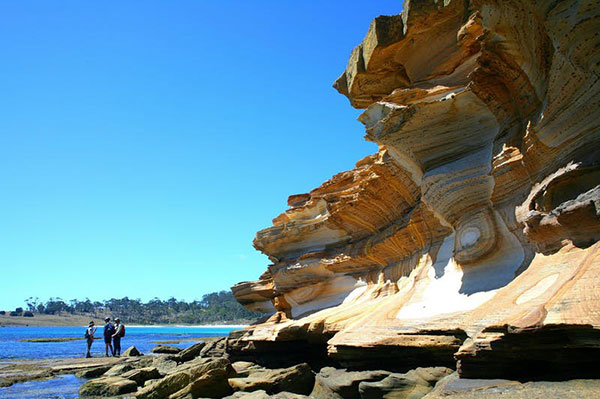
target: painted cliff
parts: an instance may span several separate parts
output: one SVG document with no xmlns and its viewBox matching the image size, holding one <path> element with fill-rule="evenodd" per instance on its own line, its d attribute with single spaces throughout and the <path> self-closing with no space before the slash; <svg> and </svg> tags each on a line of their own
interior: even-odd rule
<svg viewBox="0 0 600 399">
<path fill-rule="evenodd" d="M 364 41 L 353 50 L 346 69 L 333 86 L 357 108 L 366 109 L 359 119 L 366 127 L 366 139 L 379 144 L 379 152 L 359 161 L 354 169 L 340 173 L 309 193 L 289 196 L 289 209 L 273 220 L 273 226 L 259 232 L 253 244 L 273 262 L 257 281 L 240 283 L 232 288 L 237 300 L 249 309 L 273 313 L 271 318 L 231 336 L 228 348 L 233 355 L 265 356 L 285 351 L 353 368 L 382 367 L 407 370 L 413 366 L 438 365 L 457 367 L 461 376 L 476 378 L 537 378 L 596 377 L 600 356 L 600 98 L 600 1 L 501 0 L 406 0 L 402 14 L 373 19 Z"/>
</svg>

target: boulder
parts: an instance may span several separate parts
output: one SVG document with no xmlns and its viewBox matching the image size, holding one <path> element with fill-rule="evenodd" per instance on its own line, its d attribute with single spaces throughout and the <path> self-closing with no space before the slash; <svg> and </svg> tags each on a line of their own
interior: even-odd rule
<svg viewBox="0 0 600 399">
<path fill-rule="evenodd" d="M 308 364 L 304 363 L 287 368 L 281 369 L 267 369 L 250 373 L 248 377 L 240 378 L 233 378 L 229 379 L 229 383 L 235 390 L 248 391 L 265 390 L 267 393 L 272 394 L 284 391 L 302 394 L 308 394 L 311 390 L 314 384 L 315 377 L 313 372 Z"/>
<path fill-rule="evenodd" d="M 197 358 L 194 362 L 190 364 L 188 371 L 192 380 L 194 380 L 202 376 L 206 372 L 213 370 L 218 370 L 229 377 L 235 377 L 236 373 L 228 359 L 220 358 Z"/>
<path fill-rule="evenodd" d="M 220 368 L 214 368 L 216 369 L 211 369 L 197 375 L 197 377 L 187 386 L 183 389 L 170 396 L 169 399 L 187 399 L 188 397 L 197 398 L 221 398 L 232 393 L 232 389 L 228 383 L 228 374 L 226 369 Z"/>
<path fill-rule="evenodd" d="M 133 364 L 129 363 L 122 363 L 113 366 L 107 370 L 104 374 L 104 376 L 118 376 L 126 372 L 134 369 L 135 368 Z"/>
<path fill-rule="evenodd" d="M 189 374 L 185 372 L 177 372 L 169 375 L 151 384 L 145 386 L 139 390 L 136 396 L 139 399 L 163 399 L 168 397 L 172 394 L 182 389 L 189 384 L 190 380 Z"/>
<path fill-rule="evenodd" d="M 125 394 L 135 392 L 137 389 L 137 385 L 134 381 L 119 377 L 101 377 L 103 378 L 94 379 L 86 382 L 80 387 L 79 394 L 82 397 L 107 397 Z"/>
<path fill-rule="evenodd" d="M 376 371 L 347 371 L 344 369 L 337 369 L 330 367 L 325 367 L 316 375 L 314 387 L 310 396 L 315 398 L 324 399 L 360 399 L 359 386 L 360 382 L 373 382 L 382 380 L 391 374 L 390 372 L 378 370 Z"/>
<path fill-rule="evenodd" d="M 155 358 L 154 358 L 152 362 L 152 366 L 156 367 L 161 374 L 167 374 L 171 372 L 175 369 L 177 368 L 177 362 L 168 357 L 163 356 L 159 356 Z"/>
<path fill-rule="evenodd" d="M 144 368 L 134 369 L 122 374 L 121 377 L 132 380 L 136 382 L 138 386 L 142 386 L 146 381 L 160 378 L 161 375 L 156 367 L 146 367 Z"/>
<path fill-rule="evenodd" d="M 192 361 L 177 366 L 168 371 L 167 376 L 150 384 L 145 385 L 138 393 L 138 398 L 147 399 L 158 399 L 166 398 L 181 399 L 189 397 L 191 395 L 195 398 L 201 397 L 208 398 L 216 398 L 228 395 L 232 392 L 227 380 L 230 377 L 235 375 L 235 371 L 231 366 L 229 360 L 221 358 L 197 358 Z"/>
<path fill-rule="evenodd" d="M 88 378 L 86 379 L 94 378 L 98 377 L 105 373 L 112 368 L 109 364 L 105 366 L 99 366 L 79 371 L 75 373 L 75 376 L 79 378 Z"/>
<path fill-rule="evenodd" d="M 151 349 L 151 353 L 164 354 L 177 354 L 182 351 L 182 349 L 177 347 L 166 345 L 158 345 Z"/>
<path fill-rule="evenodd" d="M 207 344 L 203 341 L 201 341 L 185 349 L 178 353 L 179 357 L 181 361 L 186 362 L 200 355 L 200 353 L 205 346 Z"/>
<path fill-rule="evenodd" d="M 453 370 L 443 367 L 433 367 L 431 368 L 419 368 L 410 371 L 404 374 L 391 374 L 380 381 L 374 382 L 361 382 L 358 387 L 361 399 L 420 399 L 432 390 L 436 383 L 441 379 L 451 374 Z"/>
<path fill-rule="evenodd" d="M 123 352 L 122 356 L 125 357 L 135 357 L 142 356 L 142 352 L 141 354 L 138 349 L 134 346 L 131 346 Z"/>
</svg>

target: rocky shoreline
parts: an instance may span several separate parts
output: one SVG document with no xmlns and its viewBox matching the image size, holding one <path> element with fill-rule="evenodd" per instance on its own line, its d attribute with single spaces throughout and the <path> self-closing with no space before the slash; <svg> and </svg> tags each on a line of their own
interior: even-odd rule
<svg viewBox="0 0 600 399">
<path fill-rule="evenodd" d="M 222 338 L 209 342 L 199 342 L 185 349 L 163 345 L 154 348 L 151 355 L 140 354 L 134 347 L 129 348 L 121 358 L 55 359 L 15 362 L 10 366 L 2 363 L 0 370 L 3 385 L 31 380 L 49 378 L 63 374 L 72 374 L 88 380 L 79 389 L 80 398 L 192 399 L 197 398 L 257 399 L 275 398 L 284 399 L 370 399 L 383 398 L 430 399 L 511 398 L 596 398 L 600 393 L 600 380 L 576 380 L 556 382 L 539 381 L 523 382 L 495 379 L 461 379 L 454 369 L 445 367 L 420 367 L 401 373 L 383 369 L 364 370 L 312 365 L 305 363 L 289 364 L 284 367 L 272 368 L 246 360 L 237 360 L 228 350 L 229 338 Z M 281 353 L 281 366 L 294 360 Z"/>
</svg>

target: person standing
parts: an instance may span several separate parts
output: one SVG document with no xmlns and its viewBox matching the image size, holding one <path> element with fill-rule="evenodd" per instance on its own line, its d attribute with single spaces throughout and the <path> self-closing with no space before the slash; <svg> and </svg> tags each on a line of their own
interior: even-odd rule
<svg viewBox="0 0 600 399">
<path fill-rule="evenodd" d="M 96 331 L 95 323 L 91 320 L 88 327 L 86 330 L 85 337 L 87 341 L 87 347 L 86 358 L 90 358 L 91 357 L 91 353 L 90 352 L 92 344 L 94 340 L 94 335 Z"/>
<path fill-rule="evenodd" d="M 106 317 L 104 320 L 106 323 L 104 327 L 104 331 L 103 331 L 106 353 L 106 357 L 110 356 L 109 355 L 109 347 L 110 349 L 111 355 L 115 356 L 114 355 L 114 350 L 111 343 L 112 339 L 112 335 L 114 334 L 115 330 L 114 326 L 113 325 L 110 321 L 110 317 Z"/>
<path fill-rule="evenodd" d="M 115 318 L 115 333 L 112 335 L 114 348 L 113 355 L 118 357 L 120 356 L 121 348 L 120 341 L 124 331 L 124 327 L 121 323 L 119 318 Z"/>
</svg>

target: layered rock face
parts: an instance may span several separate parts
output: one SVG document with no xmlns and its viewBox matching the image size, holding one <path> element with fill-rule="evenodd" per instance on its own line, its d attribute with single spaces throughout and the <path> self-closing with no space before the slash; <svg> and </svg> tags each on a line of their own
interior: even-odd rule
<svg viewBox="0 0 600 399">
<path fill-rule="evenodd" d="M 239 302 L 252 310 L 275 313 L 270 319 L 231 337 L 229 351 L 237 356 L 301 348 L 300 357 L 311 347 L 325 360 L 347 367 L 364 368 L 409 369 L 415 366 L 458 366 L 460 376 L 474 378 L 542 378 L 595 377 L 600 355 L 600 111 L 600 2 L 567 0 L 407 0 L 401 15 L 378 17 L 373 21 L 363 42 L 353 50 L 346 70 L 333 86 L 357 108 L 366 109 L 359 119 L 366 127 L 366 138 L 380 145 L 378 152 L 358 162 L 355 168 L 337 175 L 309 193 L 289 197 L 289 209 L 273 220 L 273 226 L 259 232 L 253 244 L 273 262 L 258 281 L 241 283 L 231 288 Z"/>
</svg>

